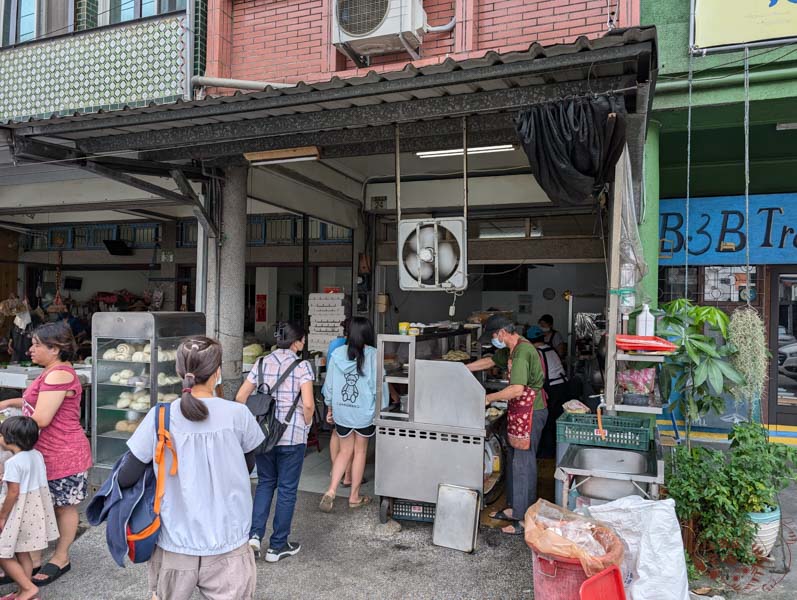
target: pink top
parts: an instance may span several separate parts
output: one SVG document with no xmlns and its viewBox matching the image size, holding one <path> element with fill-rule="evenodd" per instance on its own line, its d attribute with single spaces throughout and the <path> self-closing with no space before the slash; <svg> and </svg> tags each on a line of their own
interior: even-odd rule
<svg viewBox="0 0 797 600">
<path fill-rule="evenodd" d="M 87 471 L 92 465 L 90 445 L 80 423 L 80 411 L 82 388 L 76 373 L 72 367 L 67 365 L 60 365 L 44 371 L 23 393 L 23 415 L 32 417 L 40 392 L 57 391 L 66 391 L 67 395 L 51 421 L 50 425 L 40 430 L 39 439 L 35 447 L 43 455 L 49 482 Z M 74 380 L 65 384 L 52 385 L 45 383 L 46 375 L 57 370 L 62 370 L 72 374 Z M 68 395 L 70 391 L 74 392 L 73 396 Z"/>
</svg>

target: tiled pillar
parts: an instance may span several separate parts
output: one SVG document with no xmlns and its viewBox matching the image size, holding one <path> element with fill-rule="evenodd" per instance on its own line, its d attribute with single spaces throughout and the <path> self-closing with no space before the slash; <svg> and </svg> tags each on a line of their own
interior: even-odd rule
<svg viewBox="0 0 797 600">
<path fill-rule="evenodd" d="M 97 27 L 98 23 L 98 0 L 77 0 L 75 7 L 76 15 L 75 26 L 77 31 L 81 31 Z"/>
</svg>

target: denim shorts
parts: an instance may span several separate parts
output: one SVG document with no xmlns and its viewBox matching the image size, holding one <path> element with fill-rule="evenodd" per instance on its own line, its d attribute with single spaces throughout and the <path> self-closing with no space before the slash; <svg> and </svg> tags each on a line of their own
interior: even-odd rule
<svg viewBox="0 0 797 600">
<path fill-rule="evenodd" d="M 373 425 L 363 428 L 352 428 L 344 427 L 336 423 L 335 428 L 337 435 L 341 438 L 347 438 L 353 431 L 359 436 L 365 438 L 369 438 L 374 436 L 376 428 L 377 426 Z"/>
</svg>

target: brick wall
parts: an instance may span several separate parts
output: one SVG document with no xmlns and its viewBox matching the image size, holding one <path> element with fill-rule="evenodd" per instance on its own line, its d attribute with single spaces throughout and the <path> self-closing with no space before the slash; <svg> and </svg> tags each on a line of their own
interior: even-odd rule
<svg viewBox="0 0 797 600">
<path fill-rule="evenodd" d="M 208 75 L 251 80 L 280 82 L 319 81 L 333 76 L 348 77 L 360 72 L 332 46 L 329 16 L 335 0 L 209 0 Z M 430 25 L 444 25 L 456 16 L 457 24 L 453 32 L 428 34 L 423 41 L 420 60 L 413 63 L 419 66 L 437 63 L 449 57 L 459 60 L 484 55 L 488 50 L 505 51 L 525 49 L 534 41 L 547 45 L 572 42 L 580 36 L 599 37 L 607 31 L 607 0 L 423 0 Z M 639 0 L 621 0 L 610 4 L 619 6 L 618 25 L 624 27 L 638 24 Z M 374 57 L 370 68 L 378 71 L 400 69 L 410 60 L 406 53 Z M 221 32 L 224 39 L 213 39 L 214 32 Z"/>
</svg>

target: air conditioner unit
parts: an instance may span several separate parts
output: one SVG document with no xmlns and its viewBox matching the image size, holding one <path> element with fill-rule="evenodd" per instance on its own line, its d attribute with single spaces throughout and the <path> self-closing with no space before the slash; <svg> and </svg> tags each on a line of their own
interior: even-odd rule
<svg viewBox="0 0 797 600">
<path fill-rule="evenodd" d="M 422 5 L 422 0 L 334 0 L 334 13 L 332 18 L 333 42 L 336 46 L 347 45 L 354 52 L 362 56 L 369 56 L 401 51 L 407 49 L 404 42 L 414 50 L 420 46 L 427 23 L 427 17 Z"/>
<path fill-rule="evenodd" d="M 398 264 L 400 288 L 405 291 L 461 291 L 467 289 L 467 233 L 466 220 L 462 218 L 443 218 L 439 219 L 415 219 L 401 220 L 398 225 Z"/>
</svg>

